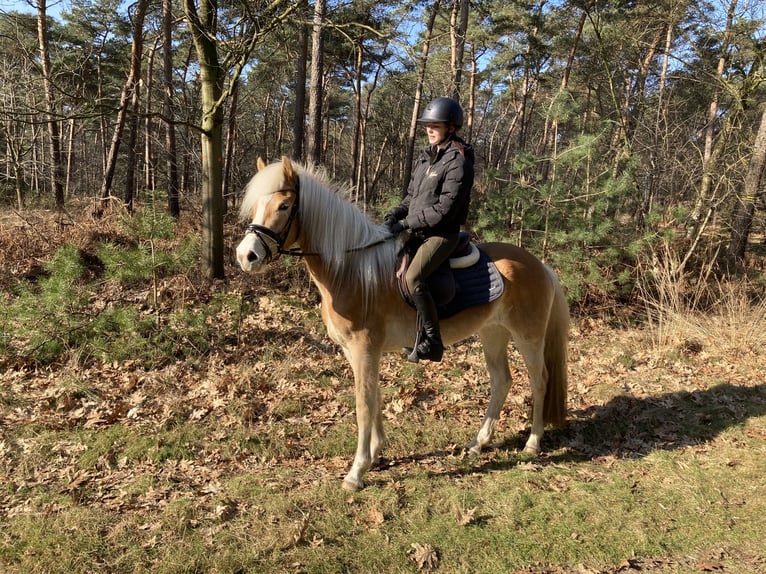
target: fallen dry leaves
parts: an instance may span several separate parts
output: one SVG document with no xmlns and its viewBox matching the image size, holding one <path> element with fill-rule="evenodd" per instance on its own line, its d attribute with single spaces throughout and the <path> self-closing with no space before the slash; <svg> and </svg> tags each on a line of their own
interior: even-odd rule
<svg viewBox="0 0 766 574">
<path fill-rule="evenodd" d="M 428 571 L 437 569 L 439 565 L 439 559 L 437 551 L 433 546 L 427 543 L 412 543 L 411 548 L 408 554 L 410 559 L 416 563 L 419 571 Z"/>
<path fill-rule="evenodd" d="M 0 517 L 58 510 L 55 498 L 39 507 L 29 493 L 42 488 L 70 497 L 72 501 L 121 513 L 149 513 L 183 497 L 194 497 L 203 513 L 198 517 L 219 526 L 253 509 L 222 495 L 221 483 L 230 475 L 247 470 L 264 477 L 260 486 L 276 489 L 298 489 L 342 477 L 353 455 L 320 457 L 308 451 L 301 437 L 291 435 L 284 422 L 301 423 L 321 437 L 340 424 L 353 421 L 353 394 L 350 368 L 319 325 L 316 294 L 307 283 L 291 296 L 305 304 L 294 306 L 271 284 L 254 285 L 235 273 L 227 285 L 196 287 L 189 296 L 210 296 L 210 291 L 224 288 L 256 301 L 254 312 L 242 318 L 234 341 L 193 361 L 170 361 L 149 371 L 136 361 L 80 364 L 76 361 L 42 368 L 15 364 L 0 374 L 0 481 L 8 486 L 0 492 Z M 762 356 L 751 350 L 732 359 L 703 344 L 674 357 L 651 349 L 644 332 L 610 328 L 601 323 L 583 320 L 572 331 L 570 365 L 570 427 L 550 434 L 556 446 L 609 466 L 621 457 L 646 454 L 654 449 L 713 449 L 719 421 L 747 422 L 749 408 L 764 411 L 762 386 L 766 376 Z M 386 399 L 383 413 L 389 428 L 404 415 L 444 418 L 465 428 L 478 427 L 489 395 L 479 343 L 473 339 L 448 349 L 444 365 L 425 365 L 420 375 L 400 384 L 405 366 L 398 356 L 385 357 L 380 368 Z M 119 428 L 148 437 L 180 427 L 187 422 L 216 434 L 189 437 L 184 456 L 128 458 L 116 455 L 121 449 L 105 445 L 87 465 L 77 463 L 90 446 L 66 430 L 103 431 Z M 518 352 L 510 352 L 513 385 L 498 425 L 498 434 L 522 432 L 528 425 L 530 394 L 525 370 Z M 244 449 L 221 450 L 220 446 L 244 428 L 253 437 L 269 437 L 277 433 L 288 449 L 259 457 Z M 396 460 L 397 467 L 428 466 L 436 475 L 447 471 L 443 461 L 462 445 L 444 445 L 445 453 L 412 453 Z M 311 534 L 312 513 L 308 511 L 294 519 L 291 533 L 281 547 L 324 544 Z M 427 543 L 413 540 L 408 555 L 420 571 L 439 568 L 439 551 Z M 518 468 L 530 473 L 530 486 L 563 492 L 569 488 L 567 476 L 537 485 L 534 476 L 541 468 L 537 461 L 525 461 Z M 662 571 L 671 561 L 629 559 L 613 572 Z M 357 519 L 365 528 L 374 529 L 386 524 L 386 514 L 374 505 Z M 623 421 L 623 431 L 593 440 L 602 421 Z M 18 469 L 14 461 L 39 448 L 42 435 L 47 443 L 36 463 Z M 480 519 L 475 506 L 457 511 L 456 524 L 467 527 Z M 713 556 L 696 562 L 697 571 L 716 571 L 722 560 Z M 691 424 L 712 429 L 707 436 L 690 436 L 685 430 Z M 596 470 L 580 470 L 579 480 L 600 480 Z M 131 488 L 138 477 L 153 477 L 149 488 Z M 12 263 L 19 274 L 31 273 L 18 256 Z M 763 441 L 763 429 L 744 429 L 749 437 Z M 489 465 L 498 452 L 484 453 Z M 150 547 L 160 539 L 148 537 Z M 160 526 L 147 524 L 148 531 Z"/>
</svg>

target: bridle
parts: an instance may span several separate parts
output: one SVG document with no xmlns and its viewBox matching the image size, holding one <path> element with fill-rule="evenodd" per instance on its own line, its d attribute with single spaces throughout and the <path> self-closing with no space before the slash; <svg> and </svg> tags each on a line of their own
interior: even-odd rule
<svg viewBox="0 0 766 574">
<path fill-rule="evenodd" d="M 252 223 L 246 226 L 246 233 L 253 233 L 260 242 L 266 253 L 265 262 L 267 265 L 282 255 L 286 255 L 298 257 L 313 256 L 319 256 L 319 253 L 304 252 L 297 248 L 285 249 L 284 247 L 291 230 L 291 228 L 297 217 L 300 199 L 300 178 L 296 178 L 295 188 L 283 188 L 274 193 L 292 191 L 296 197 L 285 225 L 282 231 L 278 233 L 267 227 Z M 392 237 L 372 242 L 367 245 L 346 250 L 347 253 L 362 251 L 388 241 Z"/>
<path fill-rule="evenodd" d="M 278 233 L 267 227 L 260 225 L 251 223 L 246 228 L 246 233 L 253 233 L 260 242 L 265 251 L 267 264 L 276 259 L 281 255 L 291 255 L 295 256 L 316 255 L 302 252 L 298 249 L 284 249 L 285 244 L 290 233 L 291 228 L 297 216 L 298 212 L 300 197 L 300 179 L 296 177 L 296 183 L 294 189 L 285 188 L 276 191 L 283 192 L 291 191 L 295 194 L 296 198 L 293 204 L 287 221 L 282 231 Z"/>
</svg>

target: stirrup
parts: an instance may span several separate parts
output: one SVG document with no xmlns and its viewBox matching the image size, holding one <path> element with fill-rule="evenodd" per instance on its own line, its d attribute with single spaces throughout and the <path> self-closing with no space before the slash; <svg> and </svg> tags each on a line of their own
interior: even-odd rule
<svg viewBox="0 0 766 574">
<path fill-rule="evenodd" d="M 416 347 L 406 347 L 402 349 L 406 355 L 406 361 L 413 363 L 418 363 L 420 359 L 419 355 L 418 355 Z"/>
<path fill-rule="evenodd" d="M 423 321 L 420 313 L 416 313 L 416 333 L 415 340 L 412 347 L 404 347 L 402 350 L 407 361 L 413 363 L 418 363 L 420 359 L 417 353 L 417 347 L 426 335 L 423 328 Z"/>
<path fill-rule="evenodd" d="M 403 350 L 406 356 L 407 361 L 414 363 L 418 363 L 421 359 L 428 360 L 435 362 L 439 362 L 442 360 L 444 349 L 442 342 L 435 340 L 429 340 L 426 333 L 421 330 L 418 333 L 413 347 L 404 347 Z M 440 342 L 441 351 L 431 350 L 428 354 L 423 353 L 423 354 L 418 353 L 418 347 L 427 342 L 431 345 L 433 345 Z"/>
</svg>

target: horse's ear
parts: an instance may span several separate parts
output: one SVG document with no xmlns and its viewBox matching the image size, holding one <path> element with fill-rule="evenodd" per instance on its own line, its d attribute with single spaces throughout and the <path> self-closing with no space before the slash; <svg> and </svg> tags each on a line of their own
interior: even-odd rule
<svg viewBox="0 0 766 574">
<path fill-rule="evenodd" d="M 263 170 L 266 166 L 266 165 L 262 158 L 259 156 L 257 159 L 257 171 L 259 171 Z"/>
<path fill-rule="evenodd" d="M 297 178 L 294 168 L 290 159 L 286 156 L 282 156 L 282 161 L 283 173 L 286 182 L 294 182 Z"/>
</svg>

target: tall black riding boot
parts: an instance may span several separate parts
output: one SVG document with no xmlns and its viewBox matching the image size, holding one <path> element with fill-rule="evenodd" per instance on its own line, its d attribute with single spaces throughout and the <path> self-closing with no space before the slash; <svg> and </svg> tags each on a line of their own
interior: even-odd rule
<svg viewBox="0 0 766 574">
<path fill-rule="evenodd" d="M 408 358 L 413 362 L 422 359 L 438 362 L 442 359 L 444 347 L 441 338 L 438 315 L 435 302 L 427 287 L 420 285 L 411 295 L 422 325 L 414 350 Z"/>
</svg>

